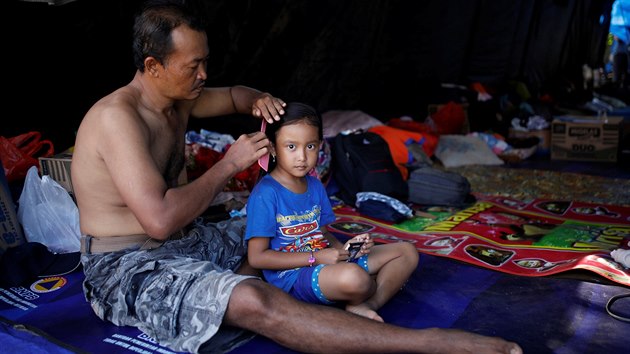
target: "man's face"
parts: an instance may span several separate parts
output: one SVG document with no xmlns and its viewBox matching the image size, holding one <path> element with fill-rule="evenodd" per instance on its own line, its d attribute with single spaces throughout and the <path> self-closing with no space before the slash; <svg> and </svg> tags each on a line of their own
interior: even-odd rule
<svg viewBox="0 0 630 354">
<path fill-rule="evenodd" d="M 209 52 L 206 33 L 193 30 L 186 26 L 181 25 L 172 31 L 172 39 L 174 47 L 173 51 L 164 64 L 162 72 L 164 76 L 165 80 L 163 79 L 165 92 L 174 99 L 196 99 L 200 94 L 204 87 L 207 76 L 206 66 Z"/>
</svg>

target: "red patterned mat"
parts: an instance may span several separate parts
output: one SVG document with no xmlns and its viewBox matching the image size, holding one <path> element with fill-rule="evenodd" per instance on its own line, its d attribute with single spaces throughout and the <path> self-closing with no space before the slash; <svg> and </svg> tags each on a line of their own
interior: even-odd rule
<svg viewBox="0 0 630 354">
<path fill-rule="evenodd" d="M 377 242 L 389 243 L 402 241 L 414 243 L 419 252 L 446 257 L 506 273 L 525 276 L 545 276 L 573 270 L 587 270 L 620 284 L 630 287 L 630 270 L 615 262 L 610 255 L 611 250 L 630 247 L 630 207 L 572 201 L 572 202 L 542 199 L 524 201 L 498 196 L 478 196 L 478 201 L 470 207 L 460 210 L 437 208 L 427 208 L 422 217 L 418 216 L 399 224 L 393 224 L 362 216 L 354 209 L 344 205 L 336 209 L 337 220 L 328 227 L 331 231 L 351 236 L 369 231 Z"/>
</svg>

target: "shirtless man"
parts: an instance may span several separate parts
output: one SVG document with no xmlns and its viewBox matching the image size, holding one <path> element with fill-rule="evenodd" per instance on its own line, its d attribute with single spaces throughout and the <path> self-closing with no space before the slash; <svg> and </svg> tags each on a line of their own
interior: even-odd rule
<svg viewBox="0 0 630 354">
<path fill-rule="evenodd" d="M 184 159 L 184 135 L 189 117 L 209 117 L 234 113 L 248 113 L 272 123 L 283 111 L 283 100 L 247 87 L 205 88 L 208 45 L 203 26 L 180 5 L 146 7 L 136 19 L 134 27 L 134 54 L 137 71 L 131 82 L 97 102 L 86 114 L 77 133 L 72 166 L 73 183 L 79 209 L 82 234 L 82 260 L 85 274 L 84 293 L 98 317 L 118 325 L 134 325 L 172 350 L 194 352 L 209 347 L 226 351 L 234 347 L 225 343 L 241 343 L 229 335 L 258 333 L 294 350 L 306 352 L 352 352 L 502 353 L 521 354 L 520 346 L 504 340 L 451 329 L 408 329 L 374 321 L 335 308 L 298 302 L 280 290 L 255 277 L 236 274 L 246 252 L 242 242 L 243 221 L 236 218 L 217 225 L 193 223 L 195 219 L 204 212 L 229 179 L 267 153 L 268 140 L 260 132 L 239 137 L 222 159 L 203 175 L 189 183 L 183 183 Z M 193 227 L 180 239 L 169 237 L 192 223 Z"/>
</svg>

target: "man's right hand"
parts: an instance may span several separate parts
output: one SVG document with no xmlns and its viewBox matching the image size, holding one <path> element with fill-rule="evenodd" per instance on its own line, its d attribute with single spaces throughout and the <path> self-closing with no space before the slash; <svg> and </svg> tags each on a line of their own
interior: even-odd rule
<svg viewBox="0 0 630 354">
<path fill-rule="evenodd" d="M 260 158 L 269 152 L 269 141 L 264 132 L 254 132 L 256 133 L 245 134 L 241 135 L 229 148 L 223 158 L 226 162 L 230 162 L 234 165 L 238 173 L 248 168 Z"/>
</svg>

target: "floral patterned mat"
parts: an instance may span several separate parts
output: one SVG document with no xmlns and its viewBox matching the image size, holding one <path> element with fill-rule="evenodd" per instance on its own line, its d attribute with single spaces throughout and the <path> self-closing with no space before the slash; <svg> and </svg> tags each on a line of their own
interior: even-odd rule
<svg viewBox="0 0 630 354">
<path fill-rule="evenodd" d="M 538 198 L 545 199 L 565 200 L 608 204 L 624 206 L 630 206 L 630 179 L 609 178 L 583 174 L 531 169 L 523 169 L 507 168 L 499 166 L 491 166 L 472 165 L 447 169 L 461 174 L 467 178 L 471 184 L 472 192 L 487 195 L 509 197 L 525 201 Z"/>
</svg>

